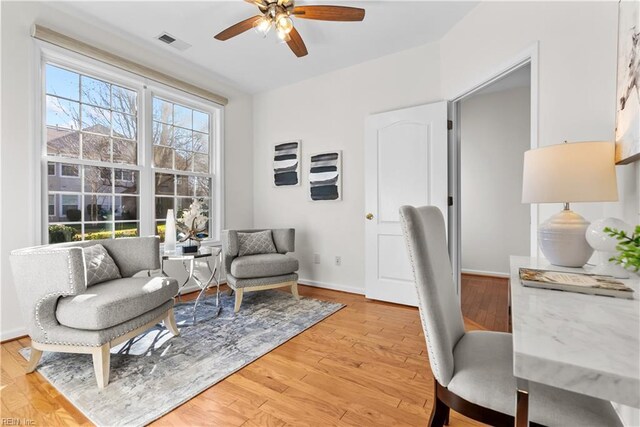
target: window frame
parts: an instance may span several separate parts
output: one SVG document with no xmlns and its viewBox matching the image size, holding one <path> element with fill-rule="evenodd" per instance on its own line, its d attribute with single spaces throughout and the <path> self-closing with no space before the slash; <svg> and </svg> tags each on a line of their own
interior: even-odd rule
<svg viewBox="0 0 640 427">
<path fill-rule="evenodd" d="M 37 86 L 35 107 L 36 145 L 39 149 L 34 150 L 37 164 L 36 173 L 36 213 L 36 234 L 42 244 L 48 243 L 48 162 L 63 163 L 71 163 L 81 166 L 99 166 L 130 170 L 139 172 L 138 192 L 139 202 L 138 222 L 139 226 L 138 235 L 143 236 L 156 234 L 155 201 L 155 187 L 154 178 L 156 169 L 153 165 L 152 99 L 154 95 L 210 114 L 209 133 L 209 157 L 211 184 L 210 192 L 209 227 L 209 236 L 203 243 L 209 245 L 221 245 L 221 231 L 224 227 L 224 106 L 184 92 L 53 45 L 36 40 L 36 60 L 38 65 L 35 78 Z M 46 118 L 46 63 L 118 85 L 136 92 L 138 101 L 137 122 L 138 131 L 137 144 L 137 165 L 50 156 L 47 153 Z M 179 174 L 186 171 L 172 169 L 162 169 Z"/>
</svg>

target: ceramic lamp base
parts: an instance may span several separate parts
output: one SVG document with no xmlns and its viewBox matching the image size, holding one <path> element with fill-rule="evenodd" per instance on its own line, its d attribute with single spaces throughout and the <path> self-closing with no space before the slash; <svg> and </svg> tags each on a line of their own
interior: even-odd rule
<svg viewBox="0 0 640 427">
<path fill-rule="evenodd" d="M 585 233 L 589 224 L 582 216 L 574 212 L 569 209 L 565 209 L 549 218 L 549 219 L 539 226 L 538 233 L 538 239 L 540 248 L 543 254 L 551 264 L 566 267 L 582 267 L 589 259 L 593 253 L 593 249 L 586 240 Z"/>
</svg>

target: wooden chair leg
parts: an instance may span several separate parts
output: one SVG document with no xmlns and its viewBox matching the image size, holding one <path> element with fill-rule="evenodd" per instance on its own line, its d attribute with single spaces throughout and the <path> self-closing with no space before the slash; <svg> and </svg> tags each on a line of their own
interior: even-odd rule
<svg viewBox="0 0 640 427">
<path fill-rule="evenodd" d="M 429 425 L 431 427 L 441 427 L 449 424 L 449 420 L 450 408 L 439 398 L 438 393 L 438 386 L 437 380 L 434 379 L 434 383 L 433 394 L 435 399 L 430 416 Z"/>
<path fill-rule="evenodd" d="M 26 373 L 30 373 L 34 372 L 40 360 L 43 353 L 43 351 L 35 349 L 32 345 L 31 349 L 30 358 L 26 368 Z"/>
<path fill-rule="evenodd" d="M 432 410 L 429 423 L 429 427 L 442 427 L 448 423 L 450 408 L 443 402 L 436 397 Z"/>
<path fill-rule="evenodd" d="M 175 319 L 174 311 L 173 308 L 169 310 L 168 309 L 167 315 L 163 322 L 165 327 L 175 336 L 179 336 L 179 331 L 176 324 Z"/>
<path fill-rule="evenodd" d="M 243 294 L 243 290 L 242 288 L 238 288 L 235 292 L 235 304 L 234 311 L 236 314 L 239 310 L 241 305 Z"/>
<path fill-rule="evenodd" d="M 295 299 L 298 300 L 300 299 L 298 291 L 297 283 L 296 283 L 291 286 L 291 291 Z"/>
<path fill-rule="evenodd" d="M 110 344 L 108 343 L 94 349 L 92 353 L 93 363 L 95 373 L 98 387 L 103 388 L 109 383 L 110 363 Z"/>
</svg>

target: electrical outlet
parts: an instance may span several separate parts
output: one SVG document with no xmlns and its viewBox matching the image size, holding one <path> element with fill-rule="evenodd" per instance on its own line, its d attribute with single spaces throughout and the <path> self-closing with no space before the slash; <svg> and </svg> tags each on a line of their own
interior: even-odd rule
<svg viewBox="0 0 640 427">
<path fill-rule="evenodd" d="M 313 256 L 313 263 L 316 264 L 320 264 L 320 254 L 316 253 L 314 253 Z"/>
<path fill-rule="evenodd" d="M 341 256 L 336 256 L 335 259 L 335 265 L 337 266 L 341 266 L 341 261 L 342 263 Z"/>
</svg>

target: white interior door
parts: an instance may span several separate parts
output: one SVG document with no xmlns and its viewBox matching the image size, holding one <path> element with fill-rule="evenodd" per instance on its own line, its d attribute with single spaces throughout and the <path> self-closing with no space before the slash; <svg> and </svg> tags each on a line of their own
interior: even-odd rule
<svg viewBox="0 0 640 427">
<path fill-rule="evenodd" d="M 448 164 L 447 149 L 447 102 L 441 102 L 372 115 L 365 120 L 365 215 L 363 219 L 366 223 L 365 238 L 365 258 L 366 298 L 417 306 L 417 297 L 406 248 L 402 235 L 399 220 L 399 207 L 403 205 L 423 206 L 432 205 L 439 207 L 447 221 L 448 184 L 447 169 Z"/>
</svg>

